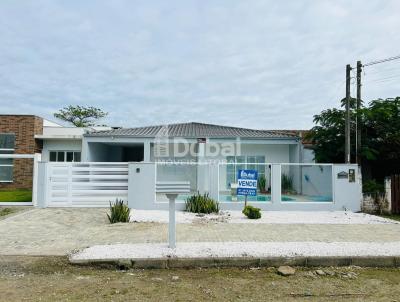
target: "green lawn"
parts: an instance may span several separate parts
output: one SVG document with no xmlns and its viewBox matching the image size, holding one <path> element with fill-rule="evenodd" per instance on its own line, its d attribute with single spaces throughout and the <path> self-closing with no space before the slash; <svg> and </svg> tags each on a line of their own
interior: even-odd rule
<svg viewBox="0 0 400 302">
<path fill-rule="evenodd" d="M 400 221 L 400 214 L 384 214 L 380 215 L 377 215 L 384 218 L 392 219 L 393 220 Z"/>
<path fill-rule="evenodd" d="M 32 192 L 31 190 L 23 189 L 16 189 L 12 190 L 0 190 L 0 202 L 28 202 L 32 201 Z"/>
</svg>

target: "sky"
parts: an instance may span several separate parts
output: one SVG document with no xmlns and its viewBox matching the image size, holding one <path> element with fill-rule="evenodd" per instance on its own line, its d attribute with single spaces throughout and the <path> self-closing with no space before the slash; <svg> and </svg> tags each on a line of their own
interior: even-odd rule
<svg viewBox="0 0 400 302">
<path fill-rule="evenodd" d="M 108 112 L 108 117 L 99 123 L 114 126 L 133 127 L 191 121 L 260 129 L 307 129 L 313 126 L 313 116 L 328 108 L 337 107 L 345 92 L 345 65 L 350 64 L 355 68 L 357 59 L 366 63 L 400 54 L 400 1 L 332 1 L 316 0 L 278 1 L 256 0 L 198 0 L 109 1 L 55 0 L 0 0 L 0 113 L 34 114 L 54 120 L 53 113 L 67 105 L 95 106 Z M 400 95 L 400 60 L 364 68 L 362 96 L 366 102 L 376 98 L 396 97 Z M 355 82 L 353 78 L 351 92 L 355 97 Z"/>
</svg>

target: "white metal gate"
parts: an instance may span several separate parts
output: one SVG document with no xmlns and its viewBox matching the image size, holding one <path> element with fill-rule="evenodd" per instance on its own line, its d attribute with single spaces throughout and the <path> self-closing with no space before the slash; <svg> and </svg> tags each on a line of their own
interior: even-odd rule
<svg viewBox="0 0 400 302">
<path fill-rule="evenodd" d="M 47 186 L 47 206 L 52 207 L 103 207 L 108 206 L 110 201 L 115 201 L 116 198 L 127 201 L 128 191 L 128 163 L 109 163 L 84 162 L 80 163 L 47 163 L 47 170 L 48 181 Z"/>
</svg>

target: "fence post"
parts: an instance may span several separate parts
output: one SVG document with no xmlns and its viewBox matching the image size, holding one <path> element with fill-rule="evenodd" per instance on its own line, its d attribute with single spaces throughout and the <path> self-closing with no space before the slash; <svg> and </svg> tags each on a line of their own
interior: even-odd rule
<svg viewBox="0 0 400 302">
<path fill-rule="evenodd" d="M 390 214 L 392 211 L 392 204 L 391 187 L 391 177 L 386 177 L 384 181 L 385 192 L 385 196 L 388 204 L 387 209 L 387 210 Z"/>
<path fill-rule="evenodd" d="M 33 160 L 34 160 L 33 166 L 33 170 L 32 189 L 32 202 L 33 206 L 37 206 L 38 202 L 38 178 L 39 170 L 38 172 L 39 166 L 39 162 L 41 159 L 41 154 L 39 153 L 35 153 L 34 156 Z"/>
<path fill-rule="evenodd" d="M 281 203 L 281 165 L 279 164 L 271 164 L 271 199 L 273 203 L 277 203 L 277 202 Z"/>
<path fill-rule="evenodd" d="M 39 162 L 38 165 L 37 183 L 36 200 L 37 201 L 36 206 L 40 208 L 46 208 L 47 206 L 48 192 L 49 185 L 48 174 L 48 164 L 43 162 Z"/>
</svg>

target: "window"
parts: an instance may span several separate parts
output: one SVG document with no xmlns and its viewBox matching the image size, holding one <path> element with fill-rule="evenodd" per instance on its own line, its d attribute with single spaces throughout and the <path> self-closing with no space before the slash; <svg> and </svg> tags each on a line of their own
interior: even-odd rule
<svg viewBox="0 0 400 302">
<path fill-rule="evenodd" d="M 12 182 L 13 180 L 13 174 L 14 162 L 12 158 L 0 158 L 0 182 Z M 14 154 L 15 142 L 15 134 L 4 133 L 0 133 L 0 154 L 3 155 L 10 154 Z"/>
<path fill-rule="evenodd" d="M 50 151 L 49 157 L 49 161 L 52 162 L 80 162 L 81 160 L 81 152 L 79 151 Z"/>
<path fill-rule="evenodd" d="M 265 171 L 266 167 L 265 162 L 265 156 L 230 156 L 226 158 L 228 163 L 227 168 L 227 175 L 226 179 L 227 187 L 230 187 L 230 184 L 237 182 L 237 176 L 238 170 L 246 169 L 253 170 L 258 170 L 258 178 L 262 175 L 265 176 Z"/>
</svg>

